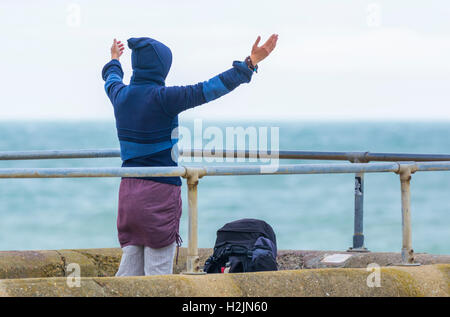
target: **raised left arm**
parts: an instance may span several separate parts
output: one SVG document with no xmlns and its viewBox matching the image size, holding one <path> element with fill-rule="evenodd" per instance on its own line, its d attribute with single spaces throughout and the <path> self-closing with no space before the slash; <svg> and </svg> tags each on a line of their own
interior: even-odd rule
<svg viewBox="0 0 450 317">
<path fill-rule="evenodd" d="M 117 95 L 121 88 L 125 86 L 123 83 L 123 76 L 124 74 L 119 60 L 121 55 L 123 54 L 124 46 L 122 42 L 114 39 L 113 44 L 111 48 L 111 61 L 106 64 L 103 68 L 102 73 L 102 77 L 105 82 L 104 88 L 107 94 L 114 106 L 115 99 Z"/>
</svg>

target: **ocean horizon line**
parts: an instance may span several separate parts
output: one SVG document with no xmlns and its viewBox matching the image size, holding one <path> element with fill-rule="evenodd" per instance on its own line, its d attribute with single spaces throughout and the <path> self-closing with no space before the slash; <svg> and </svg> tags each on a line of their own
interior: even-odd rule
<svg viewBox="0 0 450 317">
<path fill-rule="evenodd" d="M 374 118 L 349 119 L 339 118 L 331 119 L 327 118 L 321 119 L 311 119 L 305 118 L 301 119 L 289 118 L 228 118 L 228 117 L 221 119 L 205 117 L 189 117 L 185 118 L 179 118 L 179 122 L 192 122 L 195 120 L 200 119 L 206 122 L 218 122 L 222 123 L 241 122 L 251 123 L 255 122 L 294 123 L 319 123 L 323 122 L 336 123 L 410 123 L 450 123 L 450 119 L 408 119 L 390 118 L 386 119 Z M 37 123 L 61 123 L 65 122 L 74 123 L 87 123 L 92 122 L 115 123 L 114 118 L 110 119 L 106 118 L 12 118 L 10 119 L 0 118 L 0 124 L 5 123 L 12 123 L 16 122 L 21 123 L 26 123 L 30 122 Z"/>
</svg>

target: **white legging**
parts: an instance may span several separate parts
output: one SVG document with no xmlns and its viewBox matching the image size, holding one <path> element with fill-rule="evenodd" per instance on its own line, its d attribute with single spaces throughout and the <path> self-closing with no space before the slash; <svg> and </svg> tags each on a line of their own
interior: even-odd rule
<svg viewBox="0 0 450 317">
<path fill-rule="evenodd" d="M 116 276 L 131 276 L 154 275 L 163 275 L 172 274 L 174 256 L 176 245 L 176 241 L 166 247 L 155 249 L 149 247 L 129 245 L 122 248 L 123 252 L 120 265 Z"/>
</svg>

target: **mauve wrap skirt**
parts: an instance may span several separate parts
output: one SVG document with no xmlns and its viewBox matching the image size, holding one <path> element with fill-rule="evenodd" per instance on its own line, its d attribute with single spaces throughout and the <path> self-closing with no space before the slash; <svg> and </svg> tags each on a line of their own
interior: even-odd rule
<svg viewBox="0 0 450 317">
<path fill-rule="evenodd" d="M 146 246 L 157 249 L 167 246 L 175 242 L 179 245 L 181 244 L 181 239 L 179 235 L 179 226 L 182 210 L 181 187 L 175 185 L 156 182 L 149 180 L 134 178 L 122 178 L 119 191 L 119 196 L 117 226 L 120 245 L 124 247 L 129 245 Z"/>
</svg>

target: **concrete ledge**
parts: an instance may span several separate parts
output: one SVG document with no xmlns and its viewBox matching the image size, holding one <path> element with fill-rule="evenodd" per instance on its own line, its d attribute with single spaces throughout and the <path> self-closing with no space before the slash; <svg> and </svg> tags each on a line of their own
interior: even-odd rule
<svg viewBox="0 0 450 317">
<path fill-rule="evenodd" d="M 44 277 L 62 277 L 67 276 L 66 268 L 69 263 L 79 263 L 82 277 L 103 277 L 114 276 L 119 266 L 122 252 L 120 248 L 102 248 L 100 249 L 54 250 L 30 251 L 0 251 L 0 279 Z M 339 251 L 314 251 L 292 250 L 279 250 L 277 260 L 280 270 L 288 270 L 322 268 L 366 268 L 369 263 L 376 263 L 380 266 L 391 266 L 401 262 L 401 257 L 399 253 L 380 253 L 376 252 L 362 253 Z M 416 261 L 425 264 L 450 264 L 450 255 L 416 254 Z M 185 270 L 186 266 L 187 248 L 180 248 L 178 264 L 174 263 L 174 275 Z M 212 249 L 199 249 L 200 263 L 204 263 L 212 253 Z M 348 258 L 340 262 L 326 262 L 328 256 L 336 254 L 343 255 Z"/>
<path fill-rule="evenodd" d="M 65 277 L 17 279 L 8 279 L 0 280 L 0 296 L 177 296 L 188 297 L 207 296 L 244 297 L 251 296 L 284 297 L 307 296 L 444 296 L 450 296 L 449 288 L 450 282 L 450 264 L 439 264 L 413 267 L 383 267 L 380 271 L 380 287 L 369 287 L 367 281 L 371 272 L 358 268 L 336 268 L 249 273 L 231 274 L 212 274 L 196 276 L 188 275 L 178 275 L 135 277 L 113 277 L 81 278 L 81 287 L 69 287 Z"/>
</svg>

